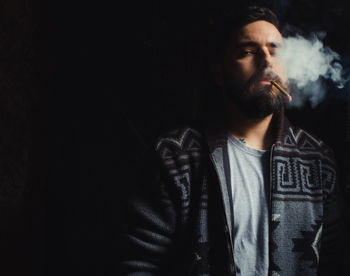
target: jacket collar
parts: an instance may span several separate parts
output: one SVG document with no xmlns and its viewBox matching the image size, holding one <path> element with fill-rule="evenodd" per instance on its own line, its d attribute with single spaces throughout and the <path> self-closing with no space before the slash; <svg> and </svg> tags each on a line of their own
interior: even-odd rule
<svg viewBox="0 0 350 276">
<path fill-rule="evenodd" d="M 209 148 L 209 153 L 213 153 L 216 148 L 221 147 L 225 147 L 227 144 L 228 135 L 227 134 L 228 127 L 227 126 L 227 122 L 223 120 L 224 121 L 218 121 L 206 127 L 204 134 L 206 138 Z M 275 136 L 275 144 L 283 144 L 284 138 L 289 131 L 290 126 L 290 122 L 286 117 L 284 113 L 284 107 L 282 107 L 280 111 L 273 116 L 272 122 L 274 130 Z"/>
</svg>

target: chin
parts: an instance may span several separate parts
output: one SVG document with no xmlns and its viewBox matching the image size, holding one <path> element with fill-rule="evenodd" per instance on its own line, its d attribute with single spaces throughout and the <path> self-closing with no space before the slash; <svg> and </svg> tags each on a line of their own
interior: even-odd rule
<svg viewBox="0 0 350 276">
<path fill-rule="evenodd" d="M 283 99 L 280 94 L 276 94 L 273 90 L 271 85 L 263 85 L 256 83 L 249 85 L 244 88 L 236 86 L 233 82 L 227 82 L 225 92 L 226 90 L 227 99 L 233 102 L 243 114 L 249 118 L 258 119 L 266 117 L 272 114 L 280 111 L 283 104 Z"/>
<path fill-rule="evenodd" d="M 275 113 L 276 112 L 271 112 L 271 110 L 267 110 L 249 109 L 244 109 L 246 110 L 242 110 L 242 112 L 247 118 L 254 119 L 261 119 L 265 118 L 270 115 Z"/>
<path fill-rule="evenodd" d="M 257 119 L 264 118 L 272 114 L 277 113 L 281 110 L 283 104 L 283 100 L 280 96 L 275 94 L 271 91 L 263 93 L 259 94 L 256 94 L 253 96 L 246 99 L 247 100 L 240 101 L 239 107 L 241 110 L 247 117 Z"/>
</svg>

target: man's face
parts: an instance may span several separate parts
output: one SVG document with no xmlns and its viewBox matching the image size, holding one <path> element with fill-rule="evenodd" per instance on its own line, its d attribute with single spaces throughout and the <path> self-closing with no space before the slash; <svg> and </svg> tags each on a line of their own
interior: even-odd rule
<svg viewBox="0 0 350 276">
<path fill-rule="evenodd" d="M 261 118 L 278 111 L 283 103 L 283 97 L 277 88 L 271 85 L 271 80 L 277 81 L 280 85 L 284 86 L 286 79 L 286 74 L 284 66 L 276 56 L 276 52 L 283 42 L 282 36 L 276 27 L 272 24 L 266 21 L 261 20 L 246 25 L 234 33 L 230 43 L 227 48 L 224 64 L 224 85 L 228 98 L 233 100 L 241 110 L 244 113 L 249 117 L 257 118 Z"/>
</svg>

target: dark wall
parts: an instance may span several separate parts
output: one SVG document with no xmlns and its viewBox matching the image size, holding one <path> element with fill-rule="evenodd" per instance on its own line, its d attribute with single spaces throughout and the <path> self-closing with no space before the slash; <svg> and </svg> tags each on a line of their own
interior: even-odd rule
<svg viewBox="0 0 350 276">
<path fill-rule="evenodd" d="M 0 117 L 0 225 L 0 255 L 1 263 L 0 274 L 5 275 L 44 275 L 46 254 L 45 250 L 46 232 L 45 224 L 48 177 L 47 158 L 47 110 L 48 106 L 47 97 L 47 75 L 48 71 L 47 56 L 47 43 L 42 26 L 44 19 L 42 11 L 46 7 L 39 1 L 0 1 Z"/>
</svg>

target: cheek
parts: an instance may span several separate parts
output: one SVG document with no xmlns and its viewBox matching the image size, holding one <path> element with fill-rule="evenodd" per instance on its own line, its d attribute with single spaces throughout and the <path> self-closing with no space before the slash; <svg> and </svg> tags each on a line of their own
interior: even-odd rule
<svg viewBox="0 0 350 276">
<path fill-rule="evenodd" d="M 285 64 L 281 62 L 278 59 L 275 66 L 275 71 L 279 76 L 284 83 L 287 81 L 287 72 Z"/>
<path fill-rule="evenodd" d="M 238 60 L 236 61 L 234 61 L 232 65 L 232 74 L 235 80 L 239 83 L 246 83 L 254 73 L 255 72 L 254 67 L 250 62 Z"/>
</svg>

